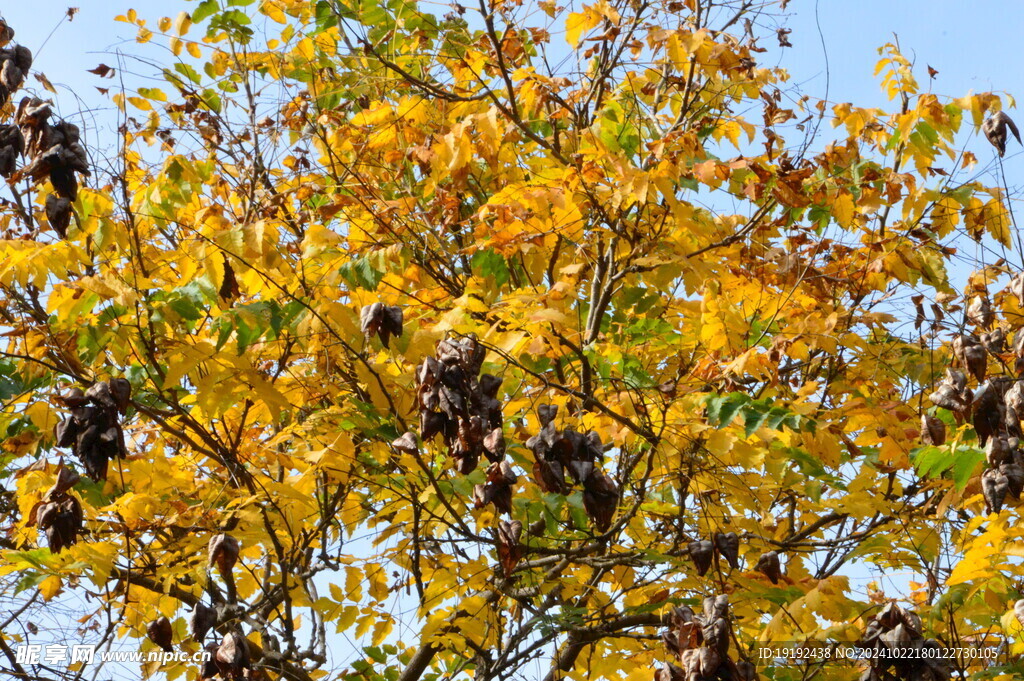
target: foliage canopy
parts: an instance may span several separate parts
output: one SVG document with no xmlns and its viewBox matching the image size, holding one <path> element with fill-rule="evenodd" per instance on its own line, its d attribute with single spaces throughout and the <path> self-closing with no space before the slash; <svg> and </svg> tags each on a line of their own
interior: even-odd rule
<svg viewBox="0 0 1024 681">
<path fill-rule="evenodd" d="M 974 645 L 987 633 L 1020 634 L 1011 606 L 1021 594 L 1017 402 L 1018 330 L 1024 295 L 1006 189 L 977 182 L 978 160 L 959 145 L 1013 100 L 990 92 L 951 100 L 922 90 L 896 44 L 883 47 L 877 70 L 892 111 L 794 96 L 784 71 L 763 65 L 760 26 L 772 3 L 694 0 L 605 0 L 571 7 L 506 0 L 435 9 L 409 0 L 204 0 L 153 24 L 128 11 L 141 42 L 170 41 L 160 86 L 111 93 L 122 117 L 117 153 L 74 166 L 78 133 L 13 96 L 0 118 L 24 147 L 0 214 L 0 315 L 3 319 L 0 518 L 4 598 L 26 613 L 81 595 L 81 624 L 99 637 L 199 650 L 189 632 L 207 625 L 225 677 L 308 679 L 645 679 L 696 679 L 702 672 L 673 633 L 689 627 L 685 607 L 708 608 L 703 650 L 725 643 L 706 675 L 743 679 L 759 645 L 797 641 L 858 641 L 890 600 L 879 587 L 861 595 L 849 582 L 855 564 L 916 575 L 899 603 L 924 636 L 951 647 Z M 25 668 L 11 651 L 37 634 L 9 621 L 0 636 L 0 666 L 16 678 L 76 678 L 77 671 Z M 952 669 L 999 674 L 1021 669 L 1017 644 L 994 659 L 955 660 Z M 958 284 L 950 275 L 959 242 L 979 244 L 975 271 Z M 167 678 L 200 678 L 197 664 L 163 666 Z M 829 666 L 829 678 L 856 678 L 856 667 Z M 773 679 L 800 678 L 805 670 L 779 665 Z"/>
</svg>

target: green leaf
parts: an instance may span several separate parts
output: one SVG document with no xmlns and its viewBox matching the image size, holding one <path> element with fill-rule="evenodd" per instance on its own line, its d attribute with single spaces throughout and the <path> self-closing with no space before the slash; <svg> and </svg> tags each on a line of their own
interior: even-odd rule
<svg viewBox="0 0 1024 681">
<path fill-rule="evenodd" d="M 749 438 L 764 424 L 768 417 L 768 412 L 758 409 L 756 405 L 748 405 L 743 408 L 743 412 L 745 436 Z"/>
<path fill-rule="evenodd" d="M 958 491 L 962 491 L 966 486 L 978 468 L 985 459 L 985 452 L 979 449 L 971 448 L 962 453 L 958 452 L 954 459 L 954 463 L 952 467 L 952 477 Z"/>
<path fill-rule="evenodd" d="M 219 11 L 219 6 L 217 0 L 204 0 L 190 15 L 193 23 L 199 23 Z"/>
<path fill-rule="evenodd" d="M 497 288 L 499 288 L 509 281 L 510 275 L 508 265 L 504 256 L 492 249 L 481 249 L 474 254 L 471 260 L 471 265 L 474 271 L 479 271 L 481 277 L 493 277 Z"/>
</svg>

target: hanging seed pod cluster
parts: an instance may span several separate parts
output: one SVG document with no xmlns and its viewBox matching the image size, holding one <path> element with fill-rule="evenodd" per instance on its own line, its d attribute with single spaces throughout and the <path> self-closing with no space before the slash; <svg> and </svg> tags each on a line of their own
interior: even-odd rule
<svg viewBox="0 0 1024 681">
<path fill-rule="evenodd" d="M 943 655 L 944 647 L 936 640 L 923 638 L 920 616 L 900 607 L 891 601 L 876 615 L 868 619 L 863 637 L 858 643 L 859 647 L 873 651 L 863 657 L 868 660 L 869 668 L 861 678 L 865 681 L 946 681 L 952 677 Z"/>
<path fill-rule="evenodd" d="M 49 103 L 37 98 L 23 98 L 19 105 L 14 119 L 24 138 L 24 152 L 31 160 L 13 176 L 12 181 L 27 178 L 36 183 L 49 179 L 55 193 L 47 197 L 45 209 L 50 226 L 63 238 L 70 223 L 73 203 L 77 197 L 78 189 L 77 173 L 87 176 L 90 174 L 86 152 L 80 141 L 80 134 L 77 126 L 64 120 L 51 124 L 52 109 Z"/>
<path fill-rule="evenodd" d="M 236 626 L 226 632 L 219 643 L 206 643 L 205 648 L 210 654 L 210 659 L 205 662 L 200 672 L 200 679 L 248 679 L 263 678 L 252 667 L 252 657 L 247 639 Z M 240 542 L 234 537 L 224 532 L 211 537 L 208 546 L 208 569 L 216 568 L 228 586 L 227 607 L 237 606 L 233 572 L 240 555 Z M 203 644 L 209 631 L 216 627 L 221 619 L 217 609 L 198 603 L 192 612 L 189 623 L 189 631 L 194 641 Z"/>
<path fill-rule="evenodd" d="M 94 383 L 86 392 L 76 387 L 68 391 L 60 400 L 70 409 L 70 416 L 55 426 L 56 443 L 58 447 L 70 447 L 72 451 L 82 462 L 89 477 L 96 482 L 106 478 L 109 459 L 125 457 L 127 453 L 120 417 L 125 413 L 131 397 L 131 384 L 127 379 L 118 378 Z"/>
<path fill-rule="evenodd" d="M 981 488 L 988 512 L 1000 512 L 1009 497 L 1019 502 L 1024 491 L 1024 452 L 1020 448 L 1022 435 L 1021 418 L 1024 413 L 1024 381 L 1005 375 L 989 376 L 989 364 L 992 359 L 1019 374 L 1024 370 L 1024 329 L 1018 330 L 1013 337 L 1012 347 L 1007 348 L 1007 326 L 999 324 L 987 291 L 980 290 L 968 299 L 965 320 L 976 328 L 975 333 L 958 333 L 950 341 L 952 364 L 928 398 L 935 406 L 950 411 L 957 424 L 968 422 L 974 427 L 980 445 L 984 450 L 988 466 L 981 478 Z M 922 443 L 939 447 L 946 442 L 946 424 L 934 414 L 922 413 L 920 426 Z M 1013 295 L 1024 305 L 1024 274 L 1016 274 L 1002 294 Z M 915 300 L 918 310 L 918 327 L 925 316 L 920 301 Z M 935 330 L 941 320 L 940 312 L 936 309 Z M 977 383 L 973 391 L 970 385 L 972 381 Z"/>
<path fill-rule="evenodd" d="M 671 612 L 668 630 L 662 633 L 661 639 L 673 661 L 658 670 L 655 675 L 655 681 L 701 681 L 705 679 L 716 679 L 722 681 L 752 681 L 757 678 L 755 667 L 746 660 L 734 661 L 728 656 L 731 633 L 728 597 L 724 594 L 705 598 L 703 602 L 703 614 L 697 615 L 687 606 L 674 607 Z"/>
<path fill-rule="evenodd" d="M 492 504 L 498 513 L 510 514 L 512 506 L 512 489 L 518 478 L 504 459 L 506 447 L 502 427 L 502 410 L 497 395 L 502 380 L 490 374 L 480 374 L 486 351 L 471 334 L 462 340 L 445 339 L 437 343 L 435 357 L 427 357 L 417 370 L 417 401 L 420 412 L 420 436 L 425 442 L 440 434 L 449 454 L 453 458 L 460 473 L 468 474 L 477 468 L 481 455 L 489 461 L 485 483 L 474 486 L 473 497 L 475 509 Z M 419 450 L 414 433 L 408 431 L 391 444 L 398 451 L 418 454 Z"/>
<path fill-rule="evenodd" d="M 14 92 L 23 85 L 24 77 L 31 65 L 32 57 L 28 49 L 21 46 L 9 46 L 14 36 L 14 31 L 4 21 L 0 19 L 0 107 L 5 106 Z M 0 175 L 8 179 L 16 171 L 19 158 L 24 151 L 25 144 L 21 129 L 15 124 L 0 124 Z"/>
<path fill-rule="evenodd" d="M 48 179 L 54 191 L 46 197 L 45 212 L 47 223 L 61 238 L 65 237 L 73 215 L 73 204 L 78 194 L 78 173 L 87 177 L 90 173 L 86 151 L 80 142 L 80 133 L 77 126 L 63 119 L 51 124 L 52 110 L 50 102 L 33 97 L 25 97 L 18 103 L 13 124 L 0 124 L 0 175 L 15 183 L 26 178 L 35 185 Z M 11 44 L 15 32 L 0 19 L 0 106 L 6 106 L 16 91 L 22 87 L 32 65 L 32 54 L 26 47 Z M 19 170 L 18 161 L 23 154 L 29 159 Z"/>
<path fill-rule="evenodd" d="M 688 552 L 700 576 L 704 576 L 710 568 L 715 558 L 719 556 L 725 558 L 730 567 L 736 570 L 739 566 L 739 536 L 734 532 L 727 533 L 714 533 L 712 540 L 696 540 L 689 543 L 687 547 Z"/>
<path fill-rule="evenodd" d="M 56 482 L 44 495 L 42 500 L 31 511 L 29 517 L 33 519 L 38 529 L 45 534 L 49 548 L 52 553 L 60 553 L 64 548 L 75 544 L 83 525 L 83 512 L 79 500 L 68 493 L 80 479 L 78 475 L 61 464 L 58 469 Z"/>
<path fill-rule="evenodd" d="M 14 37 L 14 30 L 0 18 L 0 106 L 7 105 L 13 93 L 20 89 L 29 73 L 33 60 L 31 51 L 24 46 L 11 44 Z"/>
<path fill-rule="evenodd" d="M 595 430 L 583 434 L 571 428 L 556 429 L 554 422 L 558 409 L 557 405 L 542 405 L 537 409 L 542 430 L 526 442 L 527 447 L 533 452 L 535 459 L 533 470 L 535 482 L 547 493 L 570 494 L 574 483 L 582 485 L 585 511 L 597 530 L 604 533 L 610 526 L 619 501 L 619 488 L 613 479 L 599 467 L 604 455 L 604 446 Z"/>
<path fill-rule="evenodd" d="M 502 431 L 502 410 L 497 395 L 502 380 L 490 374 L 480 374 L 486 352 L 474 335 L 460 340 L 445 339 L 437 343 L 435 357 L 427 357 L 417 370 L 418 405 L 420 410 L 420 436 L 423 441 L 429 441 L 440 434 L 460 473 L 468 474 L 475 470 L 482 455 L 493 464 L 501 464 L 505 454 L 505 443 Z M 494 479 L 496 485 L 501 485 L 500 477 L 512 472 L 500 467 L 492 472 L 489 468 L 488 480 Z"/>
<path fill-rule="evenodd" d="M 401 337 L 403 332 L 403 310 L 397 306 L 386 306 L 378 302 L 362 308 L 360 316 L 361 329 L 367 340 L 376 334 L 384 347 L 388 349 L 391 336 Z"/>
</svg>

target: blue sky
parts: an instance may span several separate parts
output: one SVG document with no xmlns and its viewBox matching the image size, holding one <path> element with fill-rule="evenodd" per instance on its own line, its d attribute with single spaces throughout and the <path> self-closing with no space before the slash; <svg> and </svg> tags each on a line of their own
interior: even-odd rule
<svg viewBox="0 0 1024 681">
<path fill-rule="evenodd" d="M 789 26 L 791 48 L 779 49 L 770 35 L 762 44 L 772 49 L 762 58 L 790 69 L 794 89 L 835 102 L 851 101 L 860 106 L 888 106 L 873 74 L 879 46 L 897 37 L 905 55 L 920 67 L 919 80 L 937 94 L 958 98 L 971 91 L 1006 91 L 1024 98 L 1024 71 L 1018 68 L 1021 42 L 1024 38 L 1024 9 L 1009 0 L 982 0 L 971 5 L 958 0 L 861 0 L 853 3 L 836 0 L 790 0 L 786 13 L 763 17 L 759 23 L 770 32 L 776 26 Z M 113 126 L 110 104 L 94 88 L 118 85 L 86 72 L 101 62 L 116 66 L 118 50 L 159 59 L 161 52 L 135 44 L 135 28 L 112 19 L 132 7 L 153 24 L 161 15 L 175 16 L 179 11 L 194 8 L 196 3 L 179 0 L 37 0 L 33 2 L 4 2 L 0 13 L 17 31 L 16 39 L 37 53 L 36 65 L 62 92 L 57 104 L 64 116 L 74 117 L 80 110 L 85 124 L 98 123 L 100 129 Z M 80 6 L 74 20 L 57 26 L 70 4 Z M 978 157 L 985 164 L 992 154 L 983 144 L 977 147 Z M 1017 183 L 1013 160 L 1006 164 L 1011 187 Z M 929 82 L 925 65 L 938 69 L 938 76 Z M 1011 142 L 1010 159 L 1021 150 Z M 94 119 L 96 108 L 108 112 Z M 425 6 L 441 12 L 440 6 L 429 3 Z M 1024 119 L 1024 115 L 1011 110 L 1009 115 Z M 67 95 L 67 89 L 75 93 L 79 101 Z M 137 65 L 127 70 L 143 70 Z"/>
</svg>

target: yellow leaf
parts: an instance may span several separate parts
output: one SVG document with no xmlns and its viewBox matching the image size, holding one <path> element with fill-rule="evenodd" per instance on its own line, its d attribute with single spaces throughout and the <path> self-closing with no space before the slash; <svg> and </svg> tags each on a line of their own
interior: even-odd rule
<svg viewBox="0 0 1024 681">
<path fill-rule="evenodd" d="M 588 9 L 581 13 L 574 12 L 569 14 L 566 23 L 566 40 L 571 46 L 576 47 L 580 46 L 582 34 L 594 28 L 601 21 L 601 15 Z"/>
<path fill-rule="evenodd" d="M 62 579 L 56 575 L 51 575 L 45 579 L 40 583 L 39 588 L 40 593 L 45 601 L 49 601 L 62 590 Z"/>
<path fill-rule="evenodd" d="M 181 11 L 174 22 L 174 31 L 179 36 L 184 36 L 190 28 L 192 24 L 190 16 L 186 11 Z"/>
<path fill-rule="evenodd" d="M 296 51 L 304 58 L 307 60 L 313 60 L 315 55 L 314 42 L 309 38 L 305 38 L 300 41 L 296 47 Z"/>
<path fill-rule="evenodd" d="M 844 190 L 836 199 L 832 207 L 832 214 L 838 224 L 845 228 L 849 228 L 853 224 L 854 210 L 853 196 Z"/>
<path fill-rule="evenodd" d="M 42 433 L 47 434 L 52 433 L 54 428 L 59 420 L 58 416 L 52 408 L 46 402 L 35 402 L 26 409 L 25 413 Z"/>
</svg>

